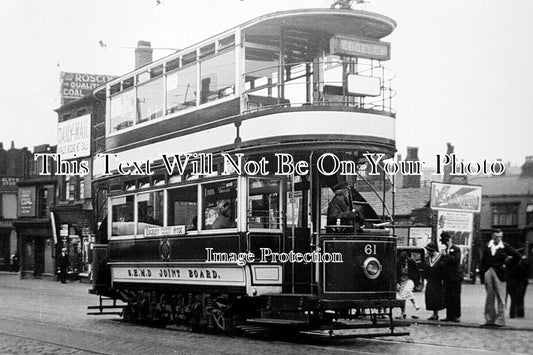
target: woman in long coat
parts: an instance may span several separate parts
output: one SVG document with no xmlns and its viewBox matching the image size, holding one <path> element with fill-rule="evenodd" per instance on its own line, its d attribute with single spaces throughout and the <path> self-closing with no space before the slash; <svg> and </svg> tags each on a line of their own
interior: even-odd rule
<svg viewBox="0 0 533 355">
<path fill-rule="evenodd" d="M 424 271 L 427 282 L 425 296 L 426 309 L 433 311 L 433 315 L 427 320 L 439 320 L 438 312 L 445 308 L 443 279 L 444 277 L 444 271 L 445 265 L 437 246 L 435 243 L 431 242 L 425 248 L 428 253 L 424 267 Z"/>
</svg>

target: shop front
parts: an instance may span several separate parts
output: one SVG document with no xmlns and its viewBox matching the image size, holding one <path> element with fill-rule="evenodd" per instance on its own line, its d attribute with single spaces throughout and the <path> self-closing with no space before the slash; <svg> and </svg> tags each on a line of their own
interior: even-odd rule
<svg viewBox="0 0 533 355">
<path fill-rule="evenodd" d="M 55 206 L 54 209 L 55 220 L 59 237 L 57 252 L 60 253 L 62 248 L 67 249 L 67 254 L 69 257 L 68 278 L 74 279 L 89 280 L 91 272 L 90 255 L 89 244 L 90 246 L 92 232 L 91 223 L 91 218 L 92 210 L 84 210 L 82 205 L 67 205 L 63 206 Z"/>
<path fill-rule="evenodd" d="M 18 220 L 14 222 L 15 227 L 18 235 L 18 242 L 19 258 L 21 278 L 40 278 L 55 279 L 55 255 L 54 240 L 52 232 L 51 223 L 49 219 L 34 219 L 32 220 Z"/>
</svg>

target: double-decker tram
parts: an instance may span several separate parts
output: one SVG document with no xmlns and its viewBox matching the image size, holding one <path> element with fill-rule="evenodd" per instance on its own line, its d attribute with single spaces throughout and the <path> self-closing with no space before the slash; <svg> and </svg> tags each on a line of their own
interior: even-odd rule
<svg viewBox="0 0 533 355">
<path fill-rule="evenodd" d="M 391 75 L 382 65 L 390 56 L 390 44 L 381 40 L 393 31 L 396 22 L 378 14 L 348 9 L 302 9 L 275 13 L 260 17 L 119 77 L 107 84 L 105 130 L 96 138 L 98 150 L 93 162 L 93 192 L 99 227 L 93 256 L 93 294 L 124 302 L 123 319 L 162 325 L 185 325 L 195 328 L 256 330 L 271 327 L 296 331 L 333 330 L 340 328 L 391 328 L 387 334 L 399 335 L 391 312 L 405 303 L 396 299 L 395 255 L 397 239 L 386 229 L 375 227 L 391 220 L 379 216 L 361 194 L 367 181 L 362 166 L 372 157 L 391 158 L 395 151 L 395 115 L 391 107 Z M 366 190 L 379 192 L 379 185 Z M 385 194 L 389 184 L 380 185 Z"/>
</svg>

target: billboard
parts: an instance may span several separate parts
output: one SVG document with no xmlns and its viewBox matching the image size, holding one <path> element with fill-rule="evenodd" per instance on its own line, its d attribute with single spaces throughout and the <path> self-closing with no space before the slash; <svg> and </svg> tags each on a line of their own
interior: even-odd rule
<svg viewBox="0 0 533 355">
<path fill-rule="evenodd" d="M 58 123 L 58 128 L 57 135 L 58 139 L 57 146 L 57 153 L 60 154 L 62 159 L 69 159 L 90 156 L 91 134 L 91 114 L 87 114 L 79 117 Z"/>
<path fill-rule="evenodd" d="M 18 217 L 36 217 L 36 186 L 30 186 L 28 187 L 19 187 L 18 192 L 18 209 L 17 213 Z"/>
<path fill-rule="evenodd" d="M 432 182 L 431 187 L 431 202 L 430 207 L 435 210 L 439 210 L 465 212 L 480 212 L 481 208 L 481 203 L 482 193 L 481 186 L 471 185 L 461 185 Z"/>
<path fill-rule="evenodd" d="M 60 72 L 60 86 L 61 106 L 69 102 L 90 94 L 91 94 L 92 90 L 108 81 L 109 81 L 117 77 L 115 76 L 105 75 L 68 72 Z"/>
</svg>

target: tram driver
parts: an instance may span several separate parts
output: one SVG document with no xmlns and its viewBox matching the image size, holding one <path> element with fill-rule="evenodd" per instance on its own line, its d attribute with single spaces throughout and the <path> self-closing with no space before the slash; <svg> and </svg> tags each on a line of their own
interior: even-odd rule
<svg viewBox="0 0 533 355">
<path fill-rule="evenodd" d="M 327 213 L 327 224 L 330 226 L 334 226 L 339 225 L 352 227 L 356 230 L 360 231 L 359 223 L 362 219 L 360 213 L 352 205 L 350 194 L 349 186 L 348 182 L 344 181 L 333 186 L 333 188 L 335 195 L 329 203 Z"/>
</svg>

